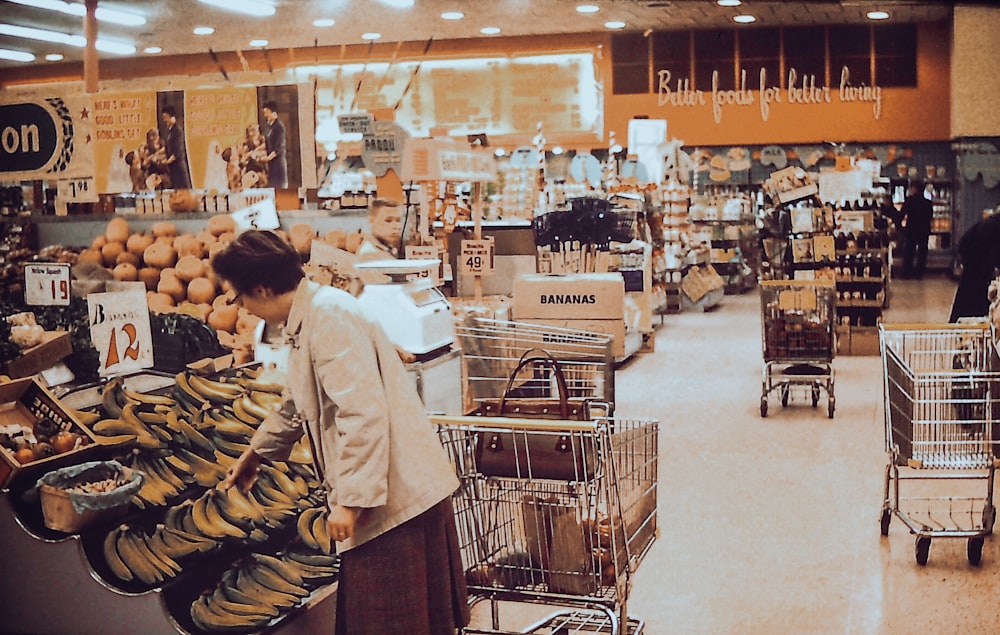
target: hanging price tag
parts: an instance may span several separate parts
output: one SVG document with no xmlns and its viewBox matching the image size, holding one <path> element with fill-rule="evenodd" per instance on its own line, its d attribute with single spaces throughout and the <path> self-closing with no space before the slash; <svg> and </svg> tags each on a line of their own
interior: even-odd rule
<svg viewBox="0 0 1000 635">
<path fill-rule="evenodd" d="M 92 293 L 87 296 L 89 321 L 92 341 L 99 354 L 99 375 L 104 376 L 115 376 L 130 373 L 153 366 L 152 336 L 145 291 L 137 290 L 101 293 Z"/>
<path fill-rule="evenodd" d="M 405 255 L 407 260 L 439 260 L 443 261 L 437 245 L 418 246 L 414 245 L 409 245 L 405 247 Z M 436 286 L 440 285 L 442 276 L 442 265 L 440 264 L 436 267 L 431 267 L 420 272 L 420 277 L 430 278 Z"/>
<path fill-rule="evenodd" d="M 70 263 L 38 263 L 25 265 L 25 304 L 36 306 L 69 306 L 71 299 Z"/>
<path fill-rule="evenodd" d="M 280 225 L 276 209 L 275 201 L 271 198 L 267 198 L 231 214 L 235 221 L 239 231 L 244 231 L 249 229 L 268 230 L 277 229 Z"/>
<path fill-rule="evenodd" d="M 83 178 L 63 179 L 57 180 L 57 195 L 58 199 L 64 202 L 82 203 L 85 202 L 98 202 L 99 198 L 93 177 L 81 177 Z"/>
<path fill-rule="evenodd" d="M 488 275 L 494 272 L 494 241 L 490 239 L 483 239 L 479 240 L 463 240 L 461 244 L 460 269 L 465 274 Z"/>
</svg>

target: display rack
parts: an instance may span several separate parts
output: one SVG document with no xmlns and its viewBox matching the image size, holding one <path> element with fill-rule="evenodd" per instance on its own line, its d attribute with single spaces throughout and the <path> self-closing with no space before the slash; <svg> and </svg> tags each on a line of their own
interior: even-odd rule
<svg viewBox="0 0 1000 635">
<path fill-rule="evenodd" d="M 878 325 L 882 320 L 883 310 L 889 307 L 889 290 L 891 251 L 886 230 L 875 227 L 875 214 L 872 210 L 837 211 L 837 228 L 835 236 L 836 256 L 836 281 L 837 329 L 841 353 L 856 355 L 878 355 Z"/>
</svg>

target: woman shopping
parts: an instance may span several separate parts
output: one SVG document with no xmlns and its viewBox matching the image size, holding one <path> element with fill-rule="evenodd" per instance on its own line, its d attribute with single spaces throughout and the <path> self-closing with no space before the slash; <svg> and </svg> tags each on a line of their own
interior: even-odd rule
<svg viewBox="0 0 1000 635">
<path fill-rule="evenodd" d="M 336 615 L 336 635 L 451 635 L 468 623 L 467 597 L 451 502 L 458 481 L 417 392 L 390 339 L 349 293 L 306 280 L 297 250 L 274 233 L 254 230 L 243 232 L 211 260 L 217 276 L 231 286 L 239 304 L 274 328 L 280 327 L 290 347 L 286 386 L 281 405 L 264 420 L 251 442 L 251 447 L 237 460 L 223 486 L 251 487 L 262 460 L 285 460 L 296 441 L 306 434 L 313 449 L 315 467 L 326 490 L 328 529 L 341 559 Z"/>
</svg>

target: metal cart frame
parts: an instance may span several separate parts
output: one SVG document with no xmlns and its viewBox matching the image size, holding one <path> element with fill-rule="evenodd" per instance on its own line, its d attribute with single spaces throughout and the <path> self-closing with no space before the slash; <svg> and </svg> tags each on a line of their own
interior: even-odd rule
<svg viewBox="0 0 1000 635">
<path fill-rule="evenodd" d="M 455 321 L 456 341 L 463 355 L 464 412 L 470 413 L 476 410 L 479 399 L 502 397 L 509 377 L 527 350 L 542 349 L 558 361 L 565 377 L 570 398 L 584 398 L 609 404 L 613 410 L 615 394 L 615 371 L 612 350 L 613 336 L 608 334 L 472 316 Z M 519 397 L 553 397 L 554 383 L 550 374 L 539 374 L 517 385 Z"/>
<path fill-rule="evenodd" d="M 644 622 L 628 615 L 627 602 L 633 573 L 657 536 L 658 421 L 606 418 L 580 422 L 494 417 L 432 415 L 441 439 L 454 464 L 461 483 L 453 498 L 460 544 L 471 604 L 490 602 L 491 628 L 466 628 L 465 635 L 523 633 L 551 634 L 618 633 L 639 634 Z M 533 478 L 531 448 L 544 443 L 559 443 L 576 449 L 589 460 L 572 462 L 573 468 L 565 480 Z M 485 476 L 480 470 L 477 446 L 484 438 L 501 433 L 516 449 L 517 476 Z M 551 615 L 521 631 L 501 630 L 500 602 L 543 604 L 561 608 Z"/>
<path fill-rule="evenodd" d="M 885 441 L 888 457 L 880 522 L 882 536 L 887 536 L 892 517 L 897 516 L 915 537 L 915 559 L 921 565 L 926 564 L 932 538 L 966 538 L 969 563 L 980 565 L 985 535 L 991 535 L 997 515 L 993 500 L 996 458 L 1000 453 L 1000 365 L 988 325 L 943 325 L 881 325 L 880 345 L 884 374 Z M 905 481 L 914 481 L 915 496 L 903 496 L 900 491 Z"/>
<path fill-rule="evenodd" d="M 792 281 L 767 280 L 760 282 L 763 357 L 764 361 L 760 407 L 761 418 L 768 415 L 768 394 L 779 390 L 782 407 L 788 406 L 792 386 L 804 386 L 810 390 L 811 402 L 814 408 L 818 405 L 821 390 L 826 392 L 828 403 L 827 412 L 829 418 L 833 418 L 835 410 L 834 371 L 832 364 L 836 349 L 835 328 L 835 282 L 826 280 Z"/>
</svg>

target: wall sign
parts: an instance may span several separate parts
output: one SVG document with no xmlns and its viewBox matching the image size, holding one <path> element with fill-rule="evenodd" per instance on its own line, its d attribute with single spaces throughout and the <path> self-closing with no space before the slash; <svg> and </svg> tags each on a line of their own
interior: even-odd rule
<svg viewBox="0 0 1000 635">
<path fill-rule="evenodd" d="M 0 173 L 8 173 L 24 171 L 45 171 L 50 169 L 60 157 L 64 138 L 67 131 L 72 138 L 72 122 L 64 129 L 65 120 L 55 110 L 40 103 L 20 103 L 0 106 L 0 148 Z"/>
</svg>

